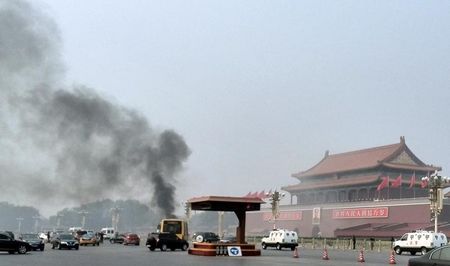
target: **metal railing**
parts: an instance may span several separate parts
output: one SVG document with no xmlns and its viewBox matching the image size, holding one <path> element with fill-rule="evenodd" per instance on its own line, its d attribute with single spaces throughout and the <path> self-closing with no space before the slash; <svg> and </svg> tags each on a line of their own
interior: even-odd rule
<svg viewBox="0 0 450 266">
<path fill-rule="evenodd" d="M 353 245 L 353 238 L 309 238 L 305 237 L 298 240 L 299 247 L 313 249 L 321 249 L 325 248 L 329 249 L 346 250 L 354 249 L 359 250 L 363 249 L 369 251 L 379 252 L 392 249 L 392 242 L 386 239 L 366 238 L 355 238 L 355 245 Z M 251 236 L 246 238 L 246 241 L 251 244 L 256 244 L 256 245 L 261 243 L 262 236 Z"/>
</svg>

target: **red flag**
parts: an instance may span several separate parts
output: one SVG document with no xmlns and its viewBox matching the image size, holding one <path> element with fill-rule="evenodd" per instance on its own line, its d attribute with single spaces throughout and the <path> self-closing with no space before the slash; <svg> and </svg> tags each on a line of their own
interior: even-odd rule
<svg viewBox="0 0 450 266">
<path fill-rule="evenodd" d="M 412 176 L 411 176 L 409 188 L 413 188 L 415 184 L 415 171 Z"/>
<path fill-rule="evenodd" d="M 428 172 L 426 176 L 427 177 L 422 178 L 421 183 L 421 188 L 427 188 L 428 186 L 428 182 L 430 177 L 430 173 Z"/>
<path fill-rule="evenodd" d="M 402 175 L 400 174 L 395 180 L 391 182 L 391 187 L 396 188 L 401 186 L 402 180 Z"/>
<path fill-rule="evenodd" d="M 427 188 L 428 186 L 428 179 L 425 179 L 421 180 L 421 188 Z"/>
<path fill-rule="evenodd" d="M 378 191 L 380 191 L 386 187 L 389 186 L 389 176 L 384 176 L 386 177 L 381 177 L 382 180 L 380 184 L 378 185 L 377 190 Z"/>
</svg>

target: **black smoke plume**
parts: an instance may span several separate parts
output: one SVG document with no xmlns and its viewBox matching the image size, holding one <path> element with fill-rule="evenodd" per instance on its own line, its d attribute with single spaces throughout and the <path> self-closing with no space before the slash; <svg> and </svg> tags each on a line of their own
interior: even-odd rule
<svg viewBox="0 0 450 266">
<path fill-rule="evenodd" d="M 181 136 L 172 130 L 158 131 L 152 128 L 145 117 L 136 111 L 119 105 L 97 93 L 92 89 L 82 86 L 67 88 L 63 87 L 64 68 L 60 58 L 61 43 L 58 29 L 53 21 L 26 1 L 10 0 L 0 0 L 0 170 L 0 183 L 10 185 L 1 193 L 0 198 L 18 203 L 39 202 L 40 206 L 67 201 L 74 203 L 84 203 L 107 197 L 126 197 L 138 193 L 146 193 L 163 212 L 164 216 L 172 216 L 175 209 L 175 178 L 190 154 L 190 150 Z M 144 189 L 150 185 L 154 189 Z"/>
</svg>

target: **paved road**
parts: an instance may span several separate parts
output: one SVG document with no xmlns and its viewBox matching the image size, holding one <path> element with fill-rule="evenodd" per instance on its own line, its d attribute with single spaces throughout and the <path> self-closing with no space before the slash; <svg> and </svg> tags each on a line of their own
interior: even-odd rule
<svg viewBox="0 0 450 266">
<path fill-rule="evenodd" d="M 374 265 L 389 265 L 389 254 L 385 253 L 371 252 L 364 252 L 366 263 L 358 263 L 359 251 L 349 250 L 329 250 L 328 253 L 330 260 L 322 260 L 322 250 L 302 249 L 299 252 L 299 258 L 293 258 L 293 252 L 287 249 L 280 251 L 272 249 L 263 250 L 261 257 L 204 257 L 189 255 L 185 252 L 181 251 L 169 251 L 165 252 L 157 251 L 150 252 L 145 246 L 125 246 L 118 244 L 112 244 L 106 243 L 98 247 L 82 247 L 78 250 L 52 250 L 48 244 L 44 252 L 37 251 L 29 253 L 25 255 L 9 255 L 8 253 L 0 252 L 0 266 L 79 266 L 83 265 L 110 266 L 168 265 L 187 265 L 198 266 L 203 265 L 226 266 L 250 266 L 295 265 L 306 265 L 310 266 L 321 265 Z M 395 256 L 397 265 L 407 265 L 407 260 L 412 257 L 408 255 Z"/>
</svg>

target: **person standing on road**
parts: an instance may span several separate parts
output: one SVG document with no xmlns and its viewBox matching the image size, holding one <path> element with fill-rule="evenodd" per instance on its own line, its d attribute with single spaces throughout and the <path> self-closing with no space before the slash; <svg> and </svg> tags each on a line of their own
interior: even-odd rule
<svg viewBox="0 0 450 266">
<path fill-rule="evenodd" d="M 355 249 L 356 249 L 356 239 L 354 235 L 352 237 L 352 248 Z"/>
<path fill-rule="evenodd" d="M 47 234 L 47 243 L 50 243 L 50 231 L 48 231 Z"/>
</svg>

